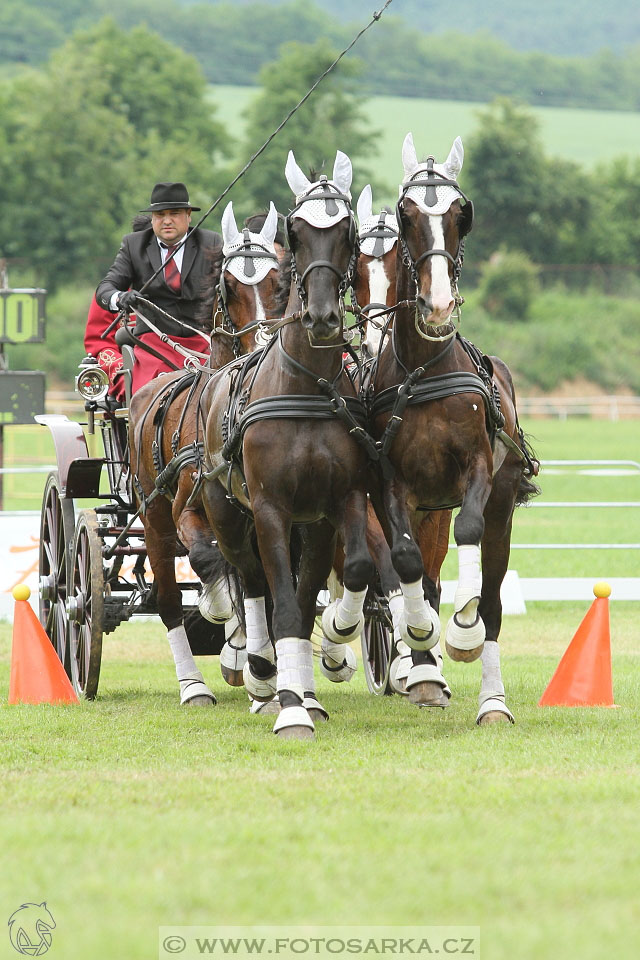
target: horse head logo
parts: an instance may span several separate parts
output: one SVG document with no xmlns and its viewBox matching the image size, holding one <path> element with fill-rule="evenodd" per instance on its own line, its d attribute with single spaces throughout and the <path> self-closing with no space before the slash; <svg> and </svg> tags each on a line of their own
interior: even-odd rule
<svg viewBox="0 0 640 960">
<path fill-rule="evenodd" d="M 51 930 L 57 927 L 45 901 L 40 904 L 27 903 L 20 906 L 10 917 L 8 923 L 10 940 L 12 945 L 20 954 L 28 956 L 40 956 L 46 953 L 50 947 L 52 942 Z"/>
</svg>

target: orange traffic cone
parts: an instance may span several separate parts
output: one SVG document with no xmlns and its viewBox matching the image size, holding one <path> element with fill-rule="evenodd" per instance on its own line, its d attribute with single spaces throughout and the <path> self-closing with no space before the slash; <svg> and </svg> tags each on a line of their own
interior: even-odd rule
<svg viewBox="0 0 640 960">
<path fill-rule="evenodd" d="M 24 583 L 13 588 L 13 595 L 16 602 L 14 614 L 12 653 L 9 695 L 9 704 L 24 703 L 79 703 L 78 698 L 49 638 L 29 603 L 30 589 Z"/>
<path fill-rule="evenodd" d="M 597 582 L 593 589 L 596 598 L 577 630 L 537 706 L 614 706 L 612 684 L 608 598 L 612 590 L 608 583 Z"/>
</svg>

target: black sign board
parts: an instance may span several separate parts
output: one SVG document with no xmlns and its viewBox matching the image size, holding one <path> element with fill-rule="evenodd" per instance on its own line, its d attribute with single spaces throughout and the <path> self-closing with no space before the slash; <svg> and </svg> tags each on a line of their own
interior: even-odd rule
<svg viewBox="0 0 640 960">
<path fill-rule="evenodd" d="M 25 371 L 0 371 L 0 427 L 9 424 L 33 424 L 34 415 L 45 413 L 45 374 L 41 372 Z"/>
<path fill-rule="evenodd" d="M 45 301 L 46 291 L 42 289 L 25 289 L 0 289 L 0 344 L 8 343 L 17 344 L 45 342 Z"/>
</svg>

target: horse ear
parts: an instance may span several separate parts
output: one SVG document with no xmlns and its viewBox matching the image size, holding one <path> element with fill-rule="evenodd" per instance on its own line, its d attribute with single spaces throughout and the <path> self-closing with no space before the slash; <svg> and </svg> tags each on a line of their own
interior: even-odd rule
<svg viewBox="0 0 640 960">
<path fill-rule="evenodd" d="M 276 208 L 271 200 L 268 214 L 263 225 L 260 235 L 264 242 L 268 245 L 272 245 L 276 235 L 278 224 L 278 216 Z"/>
<path fill-rule="evenodd" d="M 221 219 L 221 223 L 223 239 L 223 245 L 227 247 L 231 246 L 235 243 L 242 241 L 242 236 L 238 229 L 233 210 L 233 202 L 229 201 L 224 211 Z"/>
<path fill-rule="evenodd" d="M 372 216 L 372 189 L 370 184 L 367 184 L 363 189 L 358 199 L 356 207 L 358 220 L 361 224 Z"/>
<path fill-rule="evenodd" d="M 405 138 L 402 149 L 402 160 L 404 172 L 404 179 L 407 180 L 415 173 L 419 166 L 412 134 L 410 131 Z"/>
<path fill-rule="evenodd" d="M 311 183 L 297 164 L 293 153 L 290 149 L 288 156 L 285 169 L 285 176 L 293 194 L 297 197 L 305 193 L 311 187 Z"/>
<path fill-rule="evenodd" d="M 444 167 L 450 178 L 456 180 L 463 166 L 464 154 L 463 144 L 461 138 L 457 137 L 454 141 L 448 157 L 444 164 Z"/>
<path fill-rule="evenodd" d="M 346 195 L 350 196 L 350 189 L 352 181 L 352 164 L 350 158 L 345 154 L 338 150 L 336 156 L 333 172 L 333 181 L 340 190 Z"/>
</svg>

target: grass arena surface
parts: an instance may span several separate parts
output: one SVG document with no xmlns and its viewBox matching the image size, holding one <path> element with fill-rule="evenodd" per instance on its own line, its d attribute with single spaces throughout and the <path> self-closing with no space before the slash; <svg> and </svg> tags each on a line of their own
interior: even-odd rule
<svg viewBox="0 0 640 960">
<path fill-rule="evenodd" d="M 640 683 L 637 603 L 610 603 L 614 693 L 619 709 L 539 709 L 536 703 L 590 604 L 528 603 L 525 617 L 505 617 L 501 639 L 503 675 L 516 726 L 475 727 L 480 664 L 444 664 L 454 697 L 447 711 L 419 711 L 399 697 L 374 699 L 366 690 L 361 670 L 351 685 L 334 686 L 319 677 L 319 694 L 332 715 L 312 744 L 281 742 L 271 734 L 272 719 L 249 716 L 245 692 L 224 685 L 215 657 L 199 661 L 220 702 L 210 711 L 177 707 L 177 684 L 163 628 L 159 622 L 124 624 L 105 640 L 99 699 L 72 707 L 7 705 L 12 627 L 0 623 L 0 832 L 3 854 L 0 897 L 6 919 L 24 902 L 46 902 L 57 924 L 48 957 L 141 960 L 156 956 L 159 925 L 306 924 L 480 926 L 482 960 L 593 960 L 637 957 L 640 946 L 637 907 Z M 519 509 L 514 526 L 514 542 L 639 542 L 638 509 Z M 637 421 L 573 420 L 524 422 L 541 459 L 637 459 Z M 511 565 L 523 576 L 639 576 L 640 551 L 520 551 L 513 551 Z M 547 500 L 640 500 L 638 477 L 549 476 L 543 480 Z M 13 428 L 5 432 L 5 460 L 17 464 L 28 436 L 32 462 L 52 462 L 45 428 Z M 32 481 L 38 505 L 45 477 L 5 477 L 22 497 Z M 16 955 L 4 930 L 0 937 L 0 959 Z"/>
<path fill-rule="evenodd" d="M 157 956 L 157 926 L 175 924 L 303 924 L 476 925 L 480 927 L 483 960 L 553 958 L 588 960 L 637 956 L 638 759 L 639 687 L 637 604 L 611 603 L 614 692 L 619 709 L 540 709 L 535 705 L 589 604 L 532 604 L 526 617 L 505 617 L 502 640 L 504 680 L 517 725 L 479 728 L 474 725 L 480 664 L 444 664 L 454 697 L 447 711 L 420 711 L 399 697 L 375 698 L 366 691 L 360 670 L 353 684 L 337 687 L 320 678 L 319 691 L 332 716 L 312 743 L 279 742 L 271 733 L 272 719 L 249 716 L 245 691 L 224 686 L 215 657 L 199 661 L 220 702 L 211 710 L 179 709 L 168 646 L 159 623 L 126 624 L 106 639 L 99 699 L 73 707 L 7 706 L 11 627 L 0 625 L 2 763 L 0 785 L 4 869 L 0 877 L 0 899 L 7 917 L 22 903 L 46 901 L 57 924 L 49 957 L 139 960 Z M 0 934 L 0 958 L 15 955 Z"/>
</svg>

